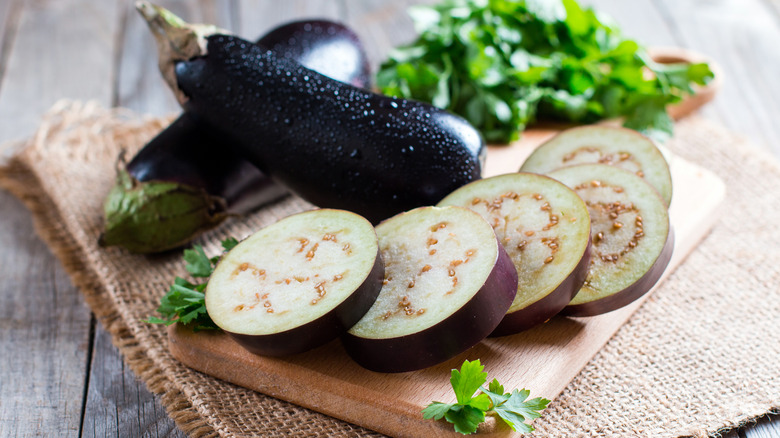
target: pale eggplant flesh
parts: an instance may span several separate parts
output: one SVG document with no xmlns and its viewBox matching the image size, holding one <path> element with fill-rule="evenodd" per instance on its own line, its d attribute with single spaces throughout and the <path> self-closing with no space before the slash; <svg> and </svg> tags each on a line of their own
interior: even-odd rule
<svg viewBox="0 0 780 438">
<path fill-rule="evenodd" d="M 336 338 L 356 323 L 373 304 L 380 290 L 384 276 L 384 266 L 373 226 L 364 218 L 348 211 L 320 209 L 289 216 L 259 231 L 243 241 L 222 257 L 210 278 L 206 290 L 206 309 L 213 322 L 250 352 L 266 356 L 283 356 L 302 352 L 322 345 Z"/>
<path fill-rule="evenodd" d="M 563 309 L 560 314 L 566 316 L 594 316 L 609 312 L 623 307 L 637 300 L 651 290 L 663 275 L 672 257 L 674 249 L 674 229 L 670 228 L 669 235 L 662 251 L 651 268 L 639 279 L 634 283 L 621 291 L 599 300 L 596 300 L 579 304 L 570 304 Z"/>
<path fill-rule="evenodd" d="M 375 300 L 384 272 L 380 253 L 376 255 L 376 261 L 365 282 L 356 290 L 352 296 L 340 305 L 318 319 L 297 327 L 282 332 L 266 335 L 254 335 L 232 332 L 226 332 L 237 342 L 251 353 L 263 356 L 276 357 L 287 356 L 304 352 L 326 344 L 342 335 L 345 331 L 360 319 Z"/>
<path fill-rule="evenodd" d="M 358 323 L 341 337 L 347 353 L 359 364 L 372 371 L 393 373 L 417 370 L 443 362 L 467 350 L 490 334 L 500 322 L 514 298 L 517 285 L 517 273 L 512 262 L 488 225 L 478 214 L 459 207 L 423 207 L 396 216 L 381 223 L 377 228 L 382 254 L 386 264 L 384 284 L 375 304 Z"/>
<path fill-rule="evenodd" d="M 571 300 L 583 284 L 590 264 L 590 219 L 586 205 L 575 192 L 563 184 L 546 176 L 529 173 L 515 173 L 496 176 L 471 183 L 457 190 L 441 201 L 439 205 L 457 205 L 468 208 L 482 215 L 493 228 L 499 240 L 511 258 L 518 273 L 518 285 L 514 301 L 503 320 L 493 332 L 492 336 L 511 335 L 543 323 L 559 313 Z"/>
<path fill-rule="evenodd" d="M 591 220 L 592 254 L 588 275 L 583 286 L 562 314 L 576 316 L 592 316 L 615 310 L 628 304 L 646 294 L 661 277 L 671 259 L 674 245 L 674 237 L 665 203 L 656 191 L 643 179 L 632 172 L 604 164 L 582 164 L 559 169 L 548 174 L 570 187 L 582 197 L 589 209 Z"/>
<path fill-rule="evenodd" d="M 620 127 L 597 125 L 588 125 L 565 130 L 536 148 L 523 164 L 519 171 L 546 174 L 558 168 L 580 164 L 595 163 L 612 165 L 632 172 L 646 180 L 663 198 L 668 207 L 671 202 L 673 189 L 670 169 L 664 155 L 651 139 L 634 130 Z"/>
</svg>

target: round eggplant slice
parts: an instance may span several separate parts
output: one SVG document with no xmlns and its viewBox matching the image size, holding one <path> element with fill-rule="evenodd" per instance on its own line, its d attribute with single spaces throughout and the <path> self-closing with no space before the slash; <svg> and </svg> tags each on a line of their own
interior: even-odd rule
<svg viewBox="0 0 780 438">
<path fill-rule="evenodd" d="M 512 263 L 487 222 L 475 212 L 459 207 L 421 207 L 388 219 L 377 226 L 381 252 L 386 265 L 384 284 L 377 300 L 363 318 L 345 334 L 342 340 L 348 354 L 363 367 L 378 372 L 405 372 L 429 367 L 451 358 L 475 345 L 492 332 L 502 319 L 515 295 L 517 275 Z"/>
<path fill-rule="evenodd" d="M 298 353 L 316 347 L 336 338 L 359 320 L 372 305 L 382 286 L 384 269 L 374 228 L 365 218 L 347 211 L 323 209 L 293 215 L 261 230 L 240 243 L 222 258 L 209 280 L 205 295 L 207 312 L 216 325 L 234 337 L 238 343 L 255 354 L 277 356 Z"/>
<path fill-rule="evenodd" d="M 582 288 L 562 313 L 574 316 L 590 316 L 608 312 L 629 304 L 649 291 L 660 278 L 671 258 L 674 242 L 667 209 L 655 190 L 634 173 L 604 164 L 585 164 L 558 169 L 548 175 L 571 187 L 586 202 L 591 218 L 592 252 L 588 275 Z"/>
<path fill-rule="evenodd" d="M 630 171 L 643 178 L 658 191 L 667 206 L 671 204 L 672 192 L 672 181 L 668 164 L 660 151 L 650 139 L 633 130 L 625 128 L 595 125 L 589 125 L 565 130 L 540 146 L 527 158 L 519 171 L 545 174 L 562 167 L 579 164 L 594 163 L 608 164 Z"/>
<path fill-rule="evenodd" d="M 466 207 L 480 214 L 493 228 L 500 242 L 512 260 L 518 275 L 518 284 L 514 300 L 506 315 L 491 335 L 498 336 L 514 334 L 545 322 L 558 313 L 570 302 L 585 281 L 590 259 L 590 219 L 586 205 L 572 189 L 549 177 L 530 173 L 516 173 L 497 176 L 473 182 L 457 190 L 441 201 L 439 205 L 457 205 Z"/>
</svg>

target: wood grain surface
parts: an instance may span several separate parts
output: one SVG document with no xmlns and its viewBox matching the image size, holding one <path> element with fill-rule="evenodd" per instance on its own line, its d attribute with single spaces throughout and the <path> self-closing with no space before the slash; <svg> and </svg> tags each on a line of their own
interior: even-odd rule
<svg viewBox="0 0 780 438">
<path fill-rule="evenodd" d="M 126 369 L 104 330 L 95 322 L 77 291 L 71 287 L 60 265 L 34 234 L 30 213 L 8 193 L 0 193 L 0 341 L 0 436 L 182 436 L 153 395 Z M 0 5 L 0 142 L 30 135 L 42 113 L 60 98 L 95 99 L 105 105 L 122 105 L 153 114 L 167 114 L 177 109 L 156 71 L 155 63 L 148 51 L 154 45 L 145 28 L 132 10 L 131 1 L 79 0 L 1 0 Z M 779 0 L 583 0 L 616 18 L 628 34 L 650 45 L 684 46 L 707 54 L 724 67 L 725 84 L 718 98 L 702 112 L 705 116 L 750 139 L 758 147 L 780 155 L 780 84 L 775 80 L 780 67 L 780 4 Z M 252 0 L 198 1 L 168 0 L 159 2 L 188 19 L 204 18 L 253 39 L 284 20 L 317 16 L 338 18 L 354 28 L 366 45 L 375 68 L 392 46 L 414 38 L 411 22 L 404 11 L 410 0 L 287 0 L 280 2 Z M 758 423 L 729 433 L 730 437 L 780 437 L 780 420 L 765 418 Z M 0 149 L 0 157 L 10 152 L 8 146 Z"/>
</svg>

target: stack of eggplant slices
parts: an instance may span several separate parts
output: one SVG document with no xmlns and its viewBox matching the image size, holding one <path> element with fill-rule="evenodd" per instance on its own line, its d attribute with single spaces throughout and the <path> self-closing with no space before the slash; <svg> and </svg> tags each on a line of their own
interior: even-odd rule
<svg viewBox="0 0 780 438">
<path fill-rule="evenodd" d="M 537 148 L 515 173 L 481 179 L 486 147 L 479 133 L 461 118 L 427 104 L 367 92 L 367 69 L 361 45 L 348 29 L 321 22 L 317 39 L 337 38 L 355 50 L 347 73 L 328 73 L 315 66 L 303 67 L 305 55 L 295 47 L 315 27 L 307 23 L 287 32 L 302 32 L 295 38 L 280 38 L 288 46 L 271 50 L 210 26 L 189 25 L 163 9 L 141 2 L 139 8 L 159 42 L 161 71 L 184 108 L 187 124 L 207 127 L 220 146 L 209 149 L 215 154 L 228 150 L 260 174 L 319 208 L 284 218 L 256 232 L 222 255 L 206 287 L 206 309 L 213 322 L 249 351 L 261 355 L 280 356 L 302 352 L 340 338 L 348 354 L 363 367 L 377 372 L 405 372 L 432 366 L 462 353 L 489 336 L 509 336 L 544 323 L 556 315 L 591 316 L 615 310 L 641 297 L 659 280 L 671 257 L 674 241 L 668 214 L 672 188 L 668 163 L 651 140 L 629 129 L 589 125 L 566 130 Z M 337 60 L 330 44 L 312 44 L 307 49 Z M 207 201 L 213 210 L 226 207 L 222 199 Z M 172 244 L 181 245 L 181 235 Z"/>
</svg>

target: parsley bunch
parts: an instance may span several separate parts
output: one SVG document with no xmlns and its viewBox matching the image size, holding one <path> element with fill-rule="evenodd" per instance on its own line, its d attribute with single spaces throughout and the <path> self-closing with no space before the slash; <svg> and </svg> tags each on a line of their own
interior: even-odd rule
<svg viewBox="0 0 780 438">
<path fill-rule="evenodd" d="M 626 126 L 643 132 L 659 140 L 665 140 L 671 135 L 673 124 L 666 111 L 666 106 L 693 92 L 692 84 L 705 85 L 714 75 L 707 64 L 656 64 L 637 43 L 622 36 L 617 26 L 591 9 L 582 9 L 575 0 L 444 0 L 437 6 L 415 6 L 409 10 L 420 36 L 416 41 L 392 52 L 377 74 L 377 84 L 385 94 L 425 101 L 463 116 L 491 142 L 508 142 L 517 138 L 522 130 L 537 119 L 558 120 L 587 123 L 609 118 L 624 117 Z"/>
<path fill-rule="evenodd" d="M 536 398 L 527 401 L 530 391 L 524 389 L 519 391 L 515 389 L 510 393 L 505 393 L 502 385 L 496 379 L 492 380 L 486 390 L 483 386 L 487 381 L 487 373 L 483 372 L 484 367 L 478 359 L 470 363 L 467 359 L 463 364 L 460 371 L 453 368 L 450 381 L 456 396 L 457 403 L 432 402 L 422 411 L 424 419 L 432 419 L 439 420 L 443 418 L 454 425 L 455 430 L 462 434 L 470 434 L 475 432 L 479 424 L 485 420 L 485 415 L 493 413 L 506 422 L 513 430 L 527 433 L 535 429 L 524 421 L 541 417 L 538 411 L 543 410 L 551 400 Z M 480 394 L 473 396 L 477 390 L 481 390 Z"/>
<path fill-rule="evenodd" d="M 161 302 L 157 310 L 163 318 L 151 316 L 145 323 L 172 325 L 173 323 L 192 324 L 193 331 L 218 329 L 206 312 L 204 291 L 208 282 L 192 283 L 182 277 L 176 277 L 174 283 L 165 295 L 161 298 Z M 219 260 L 219 256 L 211 258 L 207 257 L 201 245 L 194 245 L 192 249 L 185 249 L 183 257 L 186 263 L 185 268 L 194 278 L 207 278 L 211 275 Z M 238 241 L 231 237 L 221 242 L 223 249 L 228 251 L 237 245 Z"/>
</svg>

